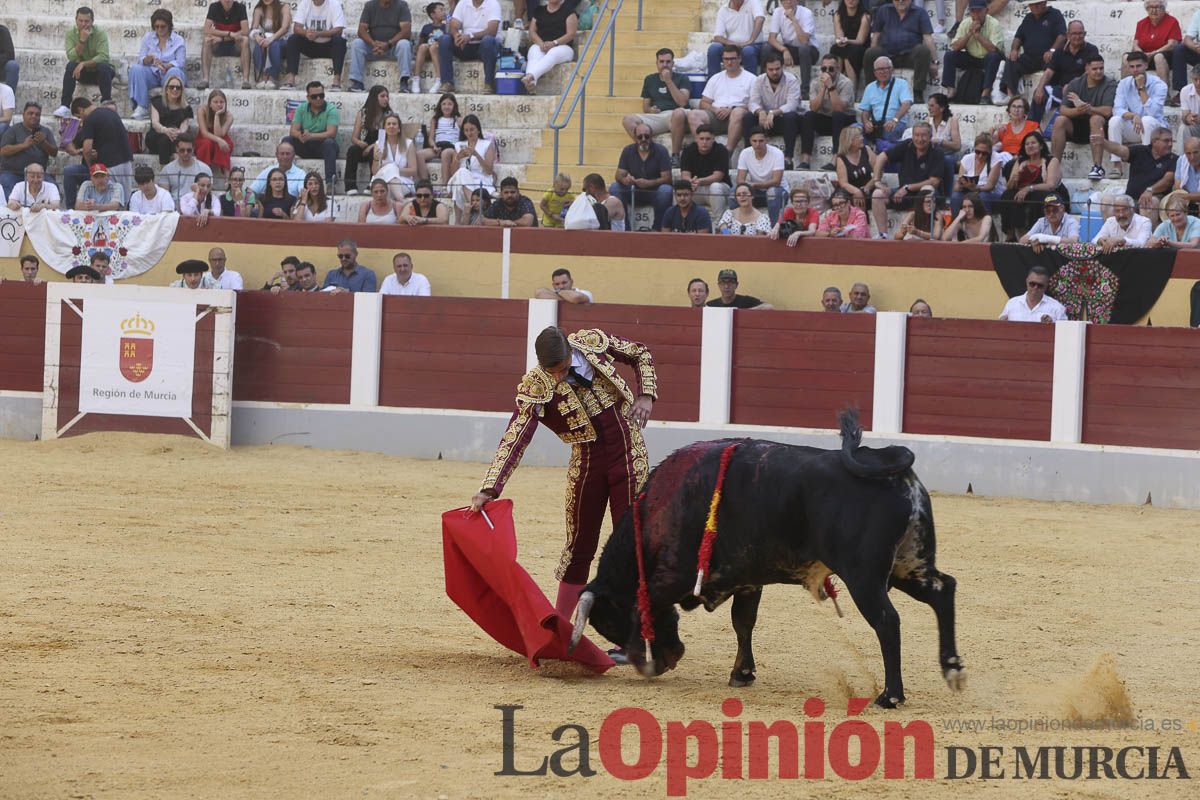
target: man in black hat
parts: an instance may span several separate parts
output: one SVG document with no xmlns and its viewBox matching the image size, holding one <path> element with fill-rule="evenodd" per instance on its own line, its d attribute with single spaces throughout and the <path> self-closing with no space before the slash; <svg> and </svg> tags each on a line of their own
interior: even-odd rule
<svg viewBox="0 0 1200 800">
<path fill-rule="evenodd" d="M 172 282 L 170 287 L 180 287 L 192 289 L 215 289 L 220 288 L 207 272 L 209 268 L 205 261 L 197 259 L 189 259 L 178 264 L 175 271 L 182 277 Z"/>
<path fill-rule="evenodd" d="M 736 271 L 729 268 L 718 271 L 717 284 L 721 295 L 705 304 L 709 307 L 766 310 L 772 310 L 773 306 L 764 302 L 753 296 L 737 294 L 738 278 Z"/>
<path fill-rule="evenodd" d="M 100 274 L 90 266 L 80 265 L 69 270 L 66 274 L 68 281 L 75 283 L 104 283 Z"/>
</svg>

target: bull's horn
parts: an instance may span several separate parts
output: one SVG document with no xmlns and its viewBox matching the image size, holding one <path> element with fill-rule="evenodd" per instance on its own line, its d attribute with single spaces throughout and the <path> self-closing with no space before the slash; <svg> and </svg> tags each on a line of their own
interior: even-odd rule
<svg viewBox="0 0 1200 800">
<path fill-rule="evenodd" d="M 568 648 L 566 653 L 571 654 L 578 645 L 581 639 L 588 620 L 588 617 L 596 599 L 594 593 L 585 590 L 579 597 L 576 608 L 575 622 Z"/>
</svg>

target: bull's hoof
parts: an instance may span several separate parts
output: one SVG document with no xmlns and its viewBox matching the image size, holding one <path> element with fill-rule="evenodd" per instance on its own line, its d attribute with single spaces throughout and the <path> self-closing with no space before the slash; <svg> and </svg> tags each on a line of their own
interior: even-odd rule
<svg viewBox="0 0 1200 800">
<path fill-rule="evenodd" d="M 745 687 L 753 684 L 756 679 L 755 673 L 751 670 L 739 671 L 732 672 L 728 684 L 730 687 L 737 688 Z"/>
<path fill-rule="evenodd" d="M 952 691 L 958 692 L 965 689 L 967 676 L 961 657 L 953 656 L 945 660 L 943 667 L 943 675 L 949 687 Z"/>
<path fill-rule="evenodd" d="M 896 696 L 885 689 L 875 700 L 875 704 L 881 708 L 890 709 L 896 708 L 905 702 L 905 698 L 902 693 Z"/>
</svg>

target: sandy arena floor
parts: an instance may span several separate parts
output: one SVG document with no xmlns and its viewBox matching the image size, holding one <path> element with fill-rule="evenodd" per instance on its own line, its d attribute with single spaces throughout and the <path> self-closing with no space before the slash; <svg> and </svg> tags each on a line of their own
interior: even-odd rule
<svg viewBox="0 0 1200 800">
<path fill-rule="evenodd" d="M 660 720 L 722 722 L 721 700 L 736 693 L 746 704 L 741 720 L 804 722 L 803 701 L 814 694 L 829 702 L 828 729 L 844 719 L 846 696 L 875 696 L 883 669 L 874 635 L 852 607 L 843 621 L 793 586 L 767 588 L 756 633 L 758 685 L 735 692 L 725 685 L 736 647 L 726 608 L 686 615 L 680 627 L 688 652 L 677 670 L 651 683 L 620 667 L 599 678 L 554 662 L 537 671 L 484 636 L 444 595 L 439 514 L 467 502 L 484 467 L 285 447 L 217 451 L 183 438 L 103 434 L 50 443 L 0 444 L 0 798 L 326 798 L 665 797 L 666 763 L 645 780 L 626 783 L 603 773 L 595 742 L 605 715 L 625 705 L 646 707 Z M 1136 745 L 1180 748 L 1189 772 L 1200 781 L 1200 707 L 1195 625 L 1200 612 L 1200 514 L 1151 508 L 1083 506 L 939 496 L 934 499 L 942 568 L 959 579 L 959 646 L 970 671 L 967 692 L 952 696 L 937 671 L 933 614 L 894 592 L 903 622 L 907 707 L 897 712 L 866 711 L 869 723 L 923 719 L 935 726 L 937 781 L 871 780 L 870 787 L 828 774 L 824 781 L 691 781 L 688 796 L 950 798 L 1199 797 L 1194 781 L 945 780 L 947 746 Z M 549 591 L 561 544 L 562 470 L 521 468 L 506 494 L 516 502 L 522 564 Z M 527 769 L 558 748 L 549 735 L 559 725 L 578 722 L 591 732 L 593 778 L 495 777 L 501 766 L 501 717 L 494 704 L 517 704 L 516 764 Z M 1151 720 L 1179 720 L 1181 731 L 1035 733 L 1011 731 L 955 732 L 944 727 L 959 719 L 1105 717 L 1123 713 Z"/>
</svg>

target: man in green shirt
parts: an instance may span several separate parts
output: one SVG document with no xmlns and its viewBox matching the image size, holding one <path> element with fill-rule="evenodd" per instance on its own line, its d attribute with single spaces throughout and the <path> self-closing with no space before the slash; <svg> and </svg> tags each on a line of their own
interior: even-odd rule
<svg viewBox="0 0 1200 800">
<path fill-rule="evenodd" d="M 957 36 L 949 45 L 944 57 L 942 83 L 943 88 L 948 97 L 953 98 L 955 93 L 955 78 L 957 69 L 982 69 L 984 73 L 982 84 L 984 97 L 988 96 L 1003 58 L 1004 30 L 1000 23 L 988 13 L 987 0 L 970 0 L 968 16 L 959 24 Z"/>
<path fill-rule="evenodd" d="M 111 89 L 115 73 L 109 58 L 109 47 L 107 35 L 104 31 L 94 26 L 94 13 L 91 8 L 84 6 L 76 10 L 75 27 L 68 30 L 65 37 L 65 51 L 67 59 L 63 79 L 60 107 L 54 112 L 54 116 L 64 118 L 71 116 L 69 106 L 74 95 L 77 81 L 99 84 L 102 103 L 111 102 Z"/>
<path fill-rule="evenodd" d="M 324 86 L 318 81 L 312 81 L 306 87 L 308 103 L 297 108 L 294 114 L 289 134 L 282 141 L 294 147 L 296 155 L 302 158 L 323 158 L 325 165 L 326 192 L 333 195 L 338 153 L 336 138 L 340 117 L 338 108 L 326 102 Z"/>
<path fill-rule="evenodd" d="M 656 136 L 670 131 L 672 139 L 671 154 L 672 165 L 677 167 L 686 129 L 686 112 L 690 98 L 691 83 L 687 75 L 673 73 L 674 60 L 673 50 L 662 48 L 656 54 L 657 71 L 645 77 L 641 96 L 643 100 L 643 113 L 626 115 L 621 123 L 629 137 L 636 142 L 635 131 L 638 125 L 648 125 L 652 134 Z"/>
</svg>

